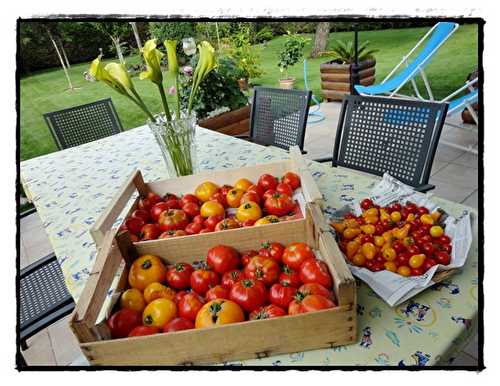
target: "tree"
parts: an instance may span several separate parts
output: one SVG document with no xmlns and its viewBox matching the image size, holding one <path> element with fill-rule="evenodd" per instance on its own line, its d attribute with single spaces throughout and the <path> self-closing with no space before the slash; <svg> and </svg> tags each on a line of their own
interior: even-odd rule
<svg viewBox="0 0 500 386">
<path fill-rule="evenodd" d="M 330 22 L 321 22 L 317 24 L 315 35 L 313 49 L 311 53 L 311 58 L 316 58 L 320 52 L 325 51 L 328 41 L 329 34 L 330 28 Z"/>
<path fill-rule="evenodd" d="M 122 51 L 121 43 L 120 40 L 126 37 L 130 34 L 129 23 L 127 22 L 94 22 L 93 24 L 95 28 L 109 36 L 113 43 L 118 57 L 120 61 L 123 65 L 125 62 Z"/>
</svg>

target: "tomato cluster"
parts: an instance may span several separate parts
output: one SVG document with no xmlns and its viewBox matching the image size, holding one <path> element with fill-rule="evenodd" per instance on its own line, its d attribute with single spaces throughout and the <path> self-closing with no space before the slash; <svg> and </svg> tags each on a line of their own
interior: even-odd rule
<svg viewBox="0 0 500 386">
<path fill-rule="evenodd" d="M 362 215 L 358 217 L 349 212 L 341 223 L 332 223 L 340 239 L 340 247 L 350 262 L 354 265 L 366 268 L 374 272 L 385 270 L 397 273 L 403 276 L 419 276 L 423 274 L 436 264 L 448 265 L 451 259 L 450 255 L 452 249 L 450 237 L 445 234 L 443 226 L 439 222 L 442 212 L 436 211 L 430 214 L 427 208 L 418 206 L 414 203 L 408 201 L 404 206 L 397 202 L 391 204 L 385 207 L 381 207 L 373 203 L 371 199 L 367 198 L 361 201 Z"/>
<path fill-rule="evenodd" d="M 177 263 L 167 267 L 158 256 L 144 255 L 135 260 L 130 269 L 128 279 L 130 287 L 121 296 L 119 309 L 107 321 L 113 338 L 147 335 L 163 332 L 171 332 L 187 329 L 212 327 L 216 325 L 305 313 L 334 307 L 333 280 L 325 263 L 317 259 L 308 244 L 298 242 L 285 246 L 277 242 L 265 242 L 258 251 L 252 250 L 241 253 L 229 246 L 217 245 L 209 250 L 205 261 L 194 263 Z"/>
<path fill-rule="evenodd" d="M 292 172 L 286 172 L 280 180 L 269 174 L 262 174 L 256 184 L 245 178 L 238 179 L 233 186 L 227 185 L 219 186 L 212 182 L 206 181 L 200 184 L 195 190 L 194 194 L 186 194 L 179 198 L 173 194 L 169 193 L 162 198 L 157 194 L 150 192 L 147 196 L 140 199 L 136 210 L 122 224 L 121 229 L 129 231 L 133 242 L 159 239 L 205 233 L 256 225 L 263 225 L 302 217 L 299 206 L 292 198 L 294 191 L 300 187 L 300 177 Z"/>
</svg>

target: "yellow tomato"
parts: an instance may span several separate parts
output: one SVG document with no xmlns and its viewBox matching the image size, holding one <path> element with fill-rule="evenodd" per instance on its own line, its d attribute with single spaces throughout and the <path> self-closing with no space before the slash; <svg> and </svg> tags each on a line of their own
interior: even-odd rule
<svg viewBox="0 0 500 386">
<path fill-rule="evenodd" d="M 413 238 L 411 237 L 405 237 L 402 242 L 403 242 L 404 246 L 407 247 L 411 246 L 411 245 L 415 244 L 415 242 Z"/>
<path fill-rule="evenodd" d="M 262 217 L 262 211 L 259 205 L 253 201 L 249 201 L 241 205 L 238 209 L 236 213 L 236 218 L 241 222 L 243 222 L 247 220 L 252 220 L 256 221 Z"/>
<path fill-rule="evenodd" d="M 390 216 L 391 220 L 395 222 L 399 222 L 401 219 L 401 213 L 399 211 L 395 211 L 390 214 Z"/>
<path fill-rule="evenodd" d="M 361 230 L 358 228 L 348 228 L 344 230 L 343 235 L 344 238 L 349 240 L 353 239 L 361 233 Z"/>
<path fill-rule="evenodd" d="M 417 268 L 421 267 L 424 262 L 425 258 L 426 260 L 426 255 L 424 254 L 418 254 L 410 257 L 409 262 L 409 266 L 412 268 Z"/>
<path fill-rule="evenodd" d="M 395 228 L 393 232 L 393 234 L 397 239 L 402 240 L 407 237 L 411 226 L 410 224 L 406 224 L 401 228 Z"/>
<path fill-rule="evenodd" d="M 380 219 L 381 221 L 388 220 L 390 219 L 390 215 L 385 209 L 381 208 L 380 211 Z"/>
<path fill-rule="evenodd" d="M 202 205 L 200 209 L 200 215 L 205 218 L 216 215 L 223 216 L 224 216 L 225 210 L 223 206 L 223 205 L 216 201 L 207 201 L 202 204 Z"/>
<path fill-rule="evenodd" d="M 439 211 L 435 211 L 431 213 L 431 217 L 432 217 L 434 221 L 438 221 L 441 216 L 441 213 Z"/>
<path fill-rule="evenodd" d="M 259 219 L 255 222 L 254 226 L 264 225 L 268 224 L 277 223 L 279 222 L 279 218 L 276 216 L 272 215 L 268 215 Z"/>
<path fill-rule="evenodd" d="M 241 178 L 234 184 L 234 188 L 243 190 L 245 192 L 247 191 L 249 187 L 253 185 L 253 183 L 247 179 L 245 178 Z"/>
<path fill-rule="evenodd" d="M 385 240 L 384 237 L 380 236 L 374 236 L 374 242 L 377 247 L 381 247 L 385 244 Z"/>
<path fill-rule="evenodd" d="M 177 308 L 175 302 L 169 299 L 164 298 L 160 298 L 153 301 L 147 305 L 143 312 L 143 324 L 146 326 L 153 326 L 161 328 L 165 326 L 169 322 L 177 316 Z"/>
<path fill-rule="evenodd" d="M 239 305 L 231 300 L 219 299 L 215 299 L 205 304 L 199 311 L 196 316 L 195 324 L 195 328 L 202 328 L 213 327 L 220 325 L 241 322 L 245 320 L 245 314 Z"/>
<path fill-rule="evenodd" d="M 396 272 L 398 267 L 397 268 L 397 264 L 393 261 L 386 261 L 384 264 L 385 269 L 392 272 Z"/>
<path fill-rule="evenodd" d="M 340 234 L 341 233 L 345 230 L 346 226 L 344 222 L 340 223 L 333 223 L 331 224 L 336 231 L 336 232 Z"/>
<path fill-rule="evenodd" d="M 373 207 L 368 209 L 363 212 L 363 217 L 378 217 L 379 213 L 379 210 L 376 208 Z"/>
<path fill-rule="evenodd" d="M 386 260 L 391 261 L 395 260 L 396 258 L 397 253 L 396 252 L 392 247 L 389 247 L 382 249 L 382 255 Z"/>
<path fill-rule="evenodd" d="M 377 251 L 375 246 L 373 243 L 369 242 L 362 244 L 361 250 L 362 254 L 369 260 L 373 259 L 375 256 Z"/>
<path fill-rule="evenodd" d="M 364 265 L 366 261 L 366 257 L 363 255 L 359 253 L 358 253 L 354 255 L 351 260 L 354 265 L 358 266 L 362 266 Z"/>
<path fill-rule="evenodd" d="M 160 282 L 165 280 L 166 273 L 167 269 L 159 257 L 152 255 L 143 255 L 133 262 L 129 272 L 128 279 L 129 285 L 133 288 L 143 291 L 148 285 L 154 282 Z"/>
<path fill-rule="evenodd" d="M 360 226 L 360 224 L 355 220 L 357 219 L 347 219 L 343 222 L 345 223 L 347 228 L 359 228 Z"/>
<path fill-rule="evenodd" d="M 414 213 L 409 213 L 406 219 L 406 222 L 409 223 L 415 220 L 416 217 Z"/>
<path fill-rule="evenodd" d="M 367 224 L 373 225 L 379 222 L 379 218 L 376 216 L 368 216 L 364 218 L 366 223 Z"/>
<path fill-rule="evenodd" d="M 141 291 L 135 288 L 130 288 L 125 291 L 121 296 L 120 300 L 120 304 L 121 308 L 125 308 L 133 310 L 138 312 L 142 312 L 145 308 L 146 304 L 145 300 Z"/>
<path fill-rule="evenodd" d="M 148 304 L 157 299 L 162 298 L 173 300 L 175 299 L 175 291 L 172 289 L 158 282 L 155 282 L 150 284 L 145 288 L 144 293 L 144 299 Z"/>
<path fill-rule="evenodd" d="M 387 231 L 383 233 L 382 236 L 384 239 L 386 243 L 392 243 L 392 242 L 394 239 L 394 237 L 391 231 Z"/>
<path fill-rule="evenodd" d="M 444 233 L 444 231 L 442 227 L 438 225 L 436 225 L 431 227 L 429 232 L 432 237 L 434 238 L 441 237 Z"/>
<path fill-rule="evenodd" d="M 200 201 L 204 202 L 209 201 L 212 196 L 213 195 L 219 190 L 219 186 L 210 181 L 206 181 L 196 187 L 195 191 L 195 195 Z"/>
<path fill-rule="evenodd" d="M 410 276 L 411 272 L 411 269 L 407 266 L 399 266 L 397 270 L 397 273 L 403 276 Z"/>
<path fill-rule="evenodd" d="M 421 216 L 420 219 L 423 224 L 433 225 L 434 224 L 434 220 L 431 215 L 427 214 L 425 214 Z"/>
<path fill-rule="evenodd" d="M 371 235 L 375 233 L 375 226 L 372 224 L 368 224 L 360 226 L 361 230 L 366 234 Z"/>
<path fill-rule="evenodd" d="M 346 253 L 348 258 L 351 259 L 358 251 L 360 247 L 360 242 L 357 240 L 353 240 L 346 243 Z"/>
<path fill-rule="evenodd" d="M 228 205 L 233 208 L 238 208 L 240 205 L 241 198 L 244 194 L 246 192 L 240 189 L 234 188 L 227 193 L 226 198 Z"/>
</svg>

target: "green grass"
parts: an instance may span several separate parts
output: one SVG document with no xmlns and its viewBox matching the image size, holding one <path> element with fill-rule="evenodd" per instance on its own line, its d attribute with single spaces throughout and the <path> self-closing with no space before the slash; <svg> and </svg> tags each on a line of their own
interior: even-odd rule
<svg viewBox="0 0 500 386">
<path fill-rule="evenodd" d="M 123 125 L 127 129 L 144 124 L 145 118 L 142 112 L 128 100 L 97 81 L 93 83 L 83 80 L 83 72 L 87 70 L 88 63 L 71 66 L 70 75 L 74 85 L 80 88 L 74 91 L 67 91 L 67 82 L 62 70 L 57 68 L 44 71 L 22 78 L 20 92 L 21 126 L 21 161 L 58 150 L 43 119 L 44 113 L 90 102 L 111 96 Z M 445 43 L 426 69 L 427 74 L 436 98 L 442 98 L 463 84 L 466 76 L 477 67 L 478 55 L 478 33 L 476 25 L 466 25 L 460 27 L 450 39 Z M 378 49 L 376 71 L 377 82 L 381 81 L 389 72 L 426 32 L 429 28 L 415 28 L 395 30 L 363 31 L 359 33 L 360 41 L 369 40 L 372 48 Z M 256 47 L 260 53 L 264 75 L 257 79 L 252 79 L 252 83 L 273 87 L 277 87 L 280 74 L 277 64 L 277 56 L 285 38 L 279 37 Z M 134 78 L 134 84 L 152 111 L 157 111 L 161 109 L 159 96 L 154 84 Z M 320 94 L 320 81 L 319 66 L 327 58 L 308 59 L 308 84 L 318 98 Z M 289 70 L 290 75 L 296 78 L 296 88 L 304 88 L 303 69 L 302 64 L 298 64 Z M 352 32 L 338 32 L 330 34 L 329 47 L 335 39 L 346 40 L 354 38 Z M 305 51 L 307 55 L 311 49 L 313 35 L 308 35 L 311 39 Z M 138 62 L 138 57 L 131 57 L 127 61 L 132 64 Z M 423 91 L 423 83 L 419 81 L 419 85 Z"/>
</svg>

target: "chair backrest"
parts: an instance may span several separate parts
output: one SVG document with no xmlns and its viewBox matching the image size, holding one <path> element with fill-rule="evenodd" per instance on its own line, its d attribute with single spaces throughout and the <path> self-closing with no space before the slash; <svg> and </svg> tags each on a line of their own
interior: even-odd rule
<svg viewBox="0 0 500 386">
<path fill-rule="evenodd" d="M 427 184 L 429 179 L 434 157 L 448 108 L 446 103 L 427 102 L 404 99 L 358 96 L 349 95 L 344 98 L 334 146 L 333 166 L 341 166 L 381 176 L 386 172 L 404 183 L 417 188 Z"/>
<path fill-rule="evenodd" d="M 93 141 L 112 135 L 120 133 L 123 129 L 111 99 L 109 98 L 91 103 L 44 114 L 45 120 L 52 134 L 57 145 L 60 150 L 76 146 Z"/>
<path fill-rule="evenodd" d="M 270 88 L 255 87 L 254 90 L 251 112 L 250 135 L 253 141 L 257 143 L 276 146 L 288 150 L 292 146 L 297 145 L 302 151 L 304 146 L 304 139 L 311 96 L 311 91 L 299 90 L 290 90 Z"/>
</svg>

